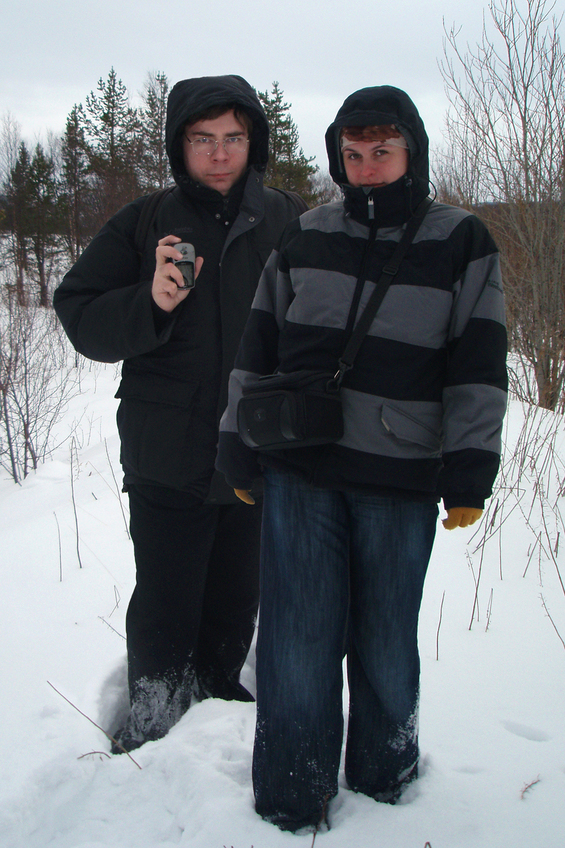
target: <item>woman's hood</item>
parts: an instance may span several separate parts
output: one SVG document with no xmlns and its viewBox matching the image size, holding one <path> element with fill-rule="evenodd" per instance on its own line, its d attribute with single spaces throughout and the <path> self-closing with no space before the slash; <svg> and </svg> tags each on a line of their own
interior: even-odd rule
<svg viewBox="0 0 565 848">
<path fill-rule="evenodd" d="M 419 190 L 427 196 L 429 189 L 429 145 L 427 133 L 416 107 L 408 95 L 400 89 L 390 86 L 375 86 L 361 89 L 350 95 L 344 102 L 326 133 L 326 145 L 329 161 L 329 171 L 334 181 L 340 185 L 348 185 L 340 147 L 340 130 L 345 126 L 375 126 L 394 123 L 407 139 L 410 151 L 410 160 L 407 175 L 415 181 Z"/>
</svg>

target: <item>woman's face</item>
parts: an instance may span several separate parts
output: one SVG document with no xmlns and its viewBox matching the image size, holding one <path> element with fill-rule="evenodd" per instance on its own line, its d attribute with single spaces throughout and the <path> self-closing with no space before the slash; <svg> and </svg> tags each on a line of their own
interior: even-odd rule
<svg viewBox="0 0 565 848">
<path fill-rule="evenodd" d="M 355 142 L 344 139 L 345 143 L 342 149 L 342 153 L 345 170 L 350 184 L 356 187 L 381 187 L 396 181 L 407 172 L 409 161 L 409 151 L 405 148 L 376 141 L 361 141 Z"/>
</svg>

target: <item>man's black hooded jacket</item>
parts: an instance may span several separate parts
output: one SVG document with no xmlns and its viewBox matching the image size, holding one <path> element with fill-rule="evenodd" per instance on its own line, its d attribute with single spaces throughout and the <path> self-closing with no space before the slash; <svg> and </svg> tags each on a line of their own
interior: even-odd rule
<svg viewBox="0 0 565 848">
<path fill-rule="evenodd" d="M 134 236 L 144 197 L 126 206 L 103 227 L 65 277 L 54 295 L 54 307 L 74 347 L 87 358 L 105 362 L 123 361 L 122 379 L 116 395 L 121 399 L 118 415 L 125 484 L 145 482 L 179 489 L 218 502 L 233 500 L 233 493 L 216 474 L 210 491 L 216 451 L 218 421 L 227 401 L 227 381 L 262 269 L 286 223 L 298 214 L 297 202 L 283 193 L 263 186 L 263 174 L 268 158 L 268 122 L 254 90 L 239 75 L 187 79 L 176 84 L 169 95 L 166 135 L 167 152 L 177 186 L 162 203 L 150 228 L 141 258 L 135 249 Z M 183 166 L 182 133 L 185 125 L 213 106 L 225 104 L 244 109 L 254 123 L 247 172 L 227 197 L 190 179 Z M 151 296 L 157 241 L 169 233 L 195 245 L 196 255 L 205 259 L 194 290 L 171 314 L 158 309 Z"/>
</svg>

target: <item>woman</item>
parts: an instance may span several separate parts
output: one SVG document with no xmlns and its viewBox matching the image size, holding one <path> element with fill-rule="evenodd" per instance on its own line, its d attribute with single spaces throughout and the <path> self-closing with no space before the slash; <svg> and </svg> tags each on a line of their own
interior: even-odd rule
<svg viewBox="0 0 565 848">
<path fill-rule="evenodd" d="M 350 698 L 344 774 L 351 789 L 394 804 L 407 783 L 417 777 L 419 673 L 417 623 L 425 575 L 432 548 L 440 498 L 447 510 L 446 529 L 473 524 L 480 516 L 498 470 L 501 426 L 506 404 L 506 337 L 498 252 L 487 230 L 473 214 L 433 202 L 343 383 L 344 436 L 335 444 L 258 453 L 246 447 L 236 434 L 235 411 L 244 385 L 258 374 L 306 369 L 335 370 L 349 333 L 348 314 L 357 295 L 359 316 L 416 207 L 429 195 L 428 138 L 416 108 L 406 93 L 390 86 L 365 88 L 348 97 L 325 135 L 331 176 L 343 188 L 344 200 L 309 211 L 287 227 L 262 276 L 230 380 L 230 401 L 222 422 L 217 466 L 244 501 L 255 477 L 264 476 L 265 491 L 261 563 L 261 607 L 257 654 L 257 722 L 253 769 L 257 813 L 287 831 L 317 826 L 326 814 L 329 800 L 336 795 L 342 740 L 342 658 L 346 652 Z M 367 282 L 356 287 L 364 257 Z"/>
</svg>

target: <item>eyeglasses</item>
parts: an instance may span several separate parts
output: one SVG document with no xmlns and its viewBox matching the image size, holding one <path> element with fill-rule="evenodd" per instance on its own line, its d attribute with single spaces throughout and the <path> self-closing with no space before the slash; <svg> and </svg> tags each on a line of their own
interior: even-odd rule
<svg viewBox="0 0 565 848">
<path fill-rule="evenodd" d="M 250 139 L 239 136 L 228 137 L 220 141 L 209 137 L 203 136 L 191 141 L 189 137 L 185 134 L 185 138 L 192 147 L 195 155 L 203 155 L 211 156 L 217 149 L 221 143 L 226 153 L 238 155 L 245 153 Z"/>
</svg>

